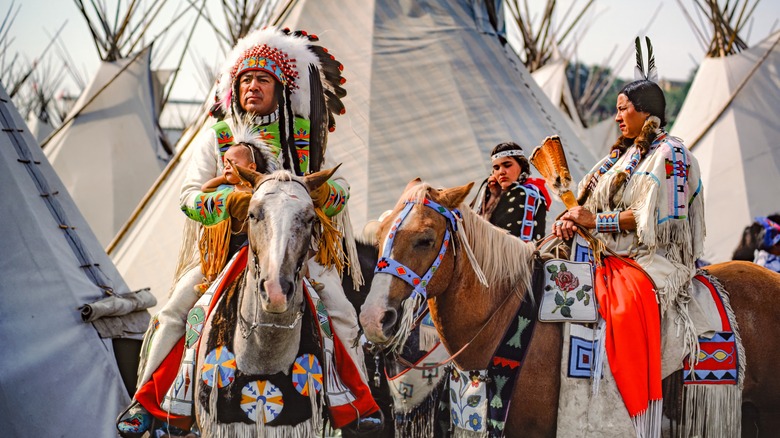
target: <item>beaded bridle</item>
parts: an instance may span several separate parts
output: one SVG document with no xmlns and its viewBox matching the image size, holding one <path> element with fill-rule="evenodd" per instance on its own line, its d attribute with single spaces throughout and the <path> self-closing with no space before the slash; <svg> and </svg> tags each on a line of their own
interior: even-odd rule
<svg viewBox="0 0 780 438">
<path fill-rule="evenodd" d="M 457 231 L 457 223 L 460 212 L 456 209 L 450 210 L 429 199 L 425 198 L 423 201 L 407 200 L 404 207 L 390 229 L 380 257 L 375 268 L 375 274 L 387 274 L 398 278 L 410 285 L 414 289 L 408 299 L 414 300 L 421 296 L 423 300 L 427 299 L 427 287 L 432 277 L 440 265 L 449 246 L 452 234 Z M 427 206 L 444 217 L 448 223 L 438 255 L 431 265 L 423 275 L 419 276 L 411 269 L 390 256 L 393 246 L 395 234 L 414 206 L 420 204 Z M 421 306 L 416 312 L 418 317 L 428 306 Z"/>
</svg>

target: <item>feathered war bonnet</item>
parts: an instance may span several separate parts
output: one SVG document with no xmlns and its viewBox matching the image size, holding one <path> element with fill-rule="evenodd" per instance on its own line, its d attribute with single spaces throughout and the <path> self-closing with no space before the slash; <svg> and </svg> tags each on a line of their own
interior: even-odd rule
<svg viewBox="0 0 780 438">
<path fill-rule="evenodd" d="M 280 142 L 281 149 L 279 158 L 283 167 L 299 175 L 303 175 L 295 143 L 294 121 L 296 116 L 308 119 L 310 123 L 309 152 L 309 171 L 319 171 L 323 163 L 328 132 L 335 129 L 334 113 L 342 115 L 345 111 L 341 99 L 347 94 L 342 86 L 345 81 L 341 74 L 343 67 L 325 48 L 314 44 L 318 38 L 303 31 L 291 32 L 287 29 L 265 28 L 251 33 L 240 40 L 227 56 L 218 78 L 212 115 L 220 120 L 230 116 L 235 123 L 247 115 L 240 102 L 238 78 L 247 71 L 264 71 L 272 75 L 277 81 L 276 89 Z"/>
</svg>

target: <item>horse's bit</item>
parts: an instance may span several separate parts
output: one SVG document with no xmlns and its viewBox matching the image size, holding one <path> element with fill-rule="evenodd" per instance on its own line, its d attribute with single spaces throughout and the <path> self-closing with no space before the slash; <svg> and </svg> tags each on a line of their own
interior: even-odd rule
<svg viewBox="0 0 780 438">
<path fill-rule="evenodd" d="M 426 198 L 421 203 L 443 216 L 448 222 L 443 241 L 437 257 L 422 277 L 418 276 L 413 270 L 390 257 L 394 240 L 395 234 L 414 206 L 421 202 L 411 200 L 407 200 L 405 206 L 392 226 L 385 242 L 382 255 L 378 261 L 374 272 L 395 276 L 414 288 L 409 299 L 414 299 L 420 296 L 427 300 L 427 285 L 443 259 L 449 244 L 451 236 L 450 228 L 453 232 L 457 231 L 457 221 L 456 216 L 460 217 L 460 212 L 456 209 L 450 210 L 431 200 Z M 418 311 L 419 313 L 428 306 L 421 306 Z"/>
</svg>

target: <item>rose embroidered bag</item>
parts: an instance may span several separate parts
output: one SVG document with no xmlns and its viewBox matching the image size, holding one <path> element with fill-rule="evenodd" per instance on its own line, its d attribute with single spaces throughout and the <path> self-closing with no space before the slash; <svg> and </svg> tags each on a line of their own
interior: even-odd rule
<svg viewBox="0 0 780 438">
<path fill-rule="evenodd" d="M 571 261 L 558 258 L 554 258 L 543 263 L 542 268 L 543 281 L 542 279 L 543 293 L 539 313 L 539 320 L 545 322 L 558 322 L 562 321 L 584 323 L 592 323 L 597 321 L 598 312 L 593 286 L 593 267 L 588 261 Z"/>
</svg>

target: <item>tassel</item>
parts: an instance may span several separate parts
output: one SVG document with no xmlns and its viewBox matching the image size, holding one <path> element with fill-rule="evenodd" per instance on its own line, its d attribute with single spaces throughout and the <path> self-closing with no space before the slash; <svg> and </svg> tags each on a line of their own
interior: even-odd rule
<svg viewBox="0 0 780 438">
<path fill-rule="evenodd" d="M 359 292 L 359 288 L 365 284 L 361 269 L 353 232 L 353 228 L 347 204 L 341 212 L 332 218 L 344 237 L 344 243 L 346 255 L 345 263 L 349 269 L 349 275 L 351 276 L 355 290 Z"/>
<path fill-rule="evenodd" d="M 335 267 L 338 272 L 341 272 L 344 266 L 344 257 L 345 257 L 341 243 L 342 234 L 334 225 L 332 221 L 328 218 L 320 207 L 316 207 L 315 211 L 321 226 L 317 253 L 315 257 L 316 262 L 327 268 L 331 268 Z"/>
<path fill-rule="evenodd" d="M 224 220 L 212 226 L 204 227 L 201 236 L 199 243 L 201 267 L 206 282 L 195 287 L 205 291 L 209 285 L 216 277 L 220 273 L 226 262 L 229 248 L 230 232 L 230 220 Z"/>
<path fill-rule="evenodd" d="M 419 351 L 429 352 L 440 340 L 437 331 L 435 327 L 424 324 L 419 325 L 420 330 L 419 335 Z"/>
</svg>

